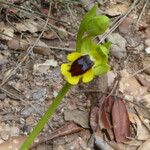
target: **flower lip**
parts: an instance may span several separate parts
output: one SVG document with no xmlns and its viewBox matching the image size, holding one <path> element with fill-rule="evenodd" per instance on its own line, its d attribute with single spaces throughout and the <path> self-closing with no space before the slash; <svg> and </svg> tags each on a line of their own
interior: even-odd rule
<svg viewBox="0 0 150 150">
<path fill-rule="evenodd" d="M 71 65 L 71 67 L 69 71 L 70 72 L 72 76 L 76 76 L 81 75 L 88 71 L 89 70 L 93 67 L 94 63 L 90 58 L 88 55 L 84 55 L 80 57 L 74 61 Z"/>
</svg>

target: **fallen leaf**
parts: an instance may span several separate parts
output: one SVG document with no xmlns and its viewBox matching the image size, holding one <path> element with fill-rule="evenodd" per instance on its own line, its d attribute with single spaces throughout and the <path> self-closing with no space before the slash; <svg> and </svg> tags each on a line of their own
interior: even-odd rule
<svg viewBox="0 0 150 150">
<path fill-rule="evenodd" d="M 142 124 L 141 120 L 139 119 L 137 115 L 134 115 L 134 119 L 137 127 L 137 130 L 136 128 L 137 135 L 136 135 L 138 140 L 148 140 L 146 139 L 150 138 L 150 136 L 149 132 L 146 127 Z"/>
<path fill-rule="evenodd" d="M 64 116 L 66 121 L 73 121 L 84 128 L 89 128 L 89 113 L 84 111 L 79 110 L 75 109 L 77 110 L 67 110 L 64 112 Z"/>
<path fill-rule="evenodd" d="M 119 91 L 123 93 L 125 94 L 123 95 L 129 96 L 133 98 L 138 102 L 142 100 L 141 99 L 146 92 L 147 92 L 147 88 L 140 85 L 136 79 L 135 77 L 129 77 L 131 76 L 127 71 L 125 68 L 123 71 L 122 69 L 121 75 L 121 79 L 119 83 Z"/>
<path fill-rule="evenodd" d="M 6 64 L 8 62 L 7 57 L 0 54 L 0 65 Z"/>
<path fill-rule="evenodd" d="M 112 128 L 111 121 L 111 113 L 113 105 L 114 100 L 113 99 L 109 97 L 110 98 L 105 99 L 99 110 L 99 124 L 101 129 L 107 129 L 107 130 Z"/>
<path fill-rule="evenodd" d="M 138 149 L 139 150 L 149 150 L 150 148 L 150 139 L 146 140 Z"/>
<path fill-rule="evenodd" d="M 113 127 L 115 138 L 116 141 L 119 142 L 124 142 L 128 140 L 127 137 L 131 136 L 130 135 L 130 123 L 128 113 L 124 103 L 123 100 L 117 99 L 114 102 L 114 104 L 112 110 L 112 119 Z"/>
<path fill-rule="evenodd" d="M 16 136 L 18 137 L 13 137 L 6 141 L 0 144 L 0 150 L 18 150 L 25 139 L 27 137 L 23 136 Z"/>
<path fill-rule="evenodd" d="M 27 50 L 29 46 L 33 45 L 35 43 L 36 39 L 34 38 L 30 38 L 30 44 L 27 40 L 23 39 L 13 39 L 9 41 L 8 42 L 8 46 L 10 49 L 17 50 Z M 33 48 L 33 52 L 36 53 L 38 53 L 44 55 L 48 55 L 49 53 L 49 48 L 45 43 L 40 40 L 39 40 L 35 47 Z"/>
<path fill-rule="evenodd" d="M 94 142 L 96 147 L 99 149 L 104 150 L 114 150 L 106 141 L 101 138 L 103 137 L 99 137 L 101 136 L 95 134 L 94 139 L 96 140 Z"/>
<path fill-rule="evenodd" d="M 136 79 L 140 82 L 141 85 L 145 87 L 150 88 L 150 77 L 149 80 L 144 77 L 145 76 L 140 75 L 136 75 Z"/>
<path fill-rule="evenodd" d="M 55 138 L 56 138 L 69 135 L 69 134 L 73 134 L 81 131 L 84 129 L 81 127 L 80 127 L 74 123 L 72 122 L 70 122 L 62 126 L 46 136 L 46 139 L 42 136 L 39 137 L 38 143 L 34 143 L 32 147 L 32 148 L 38 146 L 36 145 L 40 145 Z"/>
<path fill-rule="evenodd" d="M 55 59 L 49 59 L 51 60 L 46 60 L 44 63 L 40 64 L 34 64 L 33 70 L 33 74 L 38 74 L 38 75 L 42 74 L 46 74 L 48 70 L 51 66 L 54 67 L 56 67 L 58 65 L 57 61 L 53 60 Z"/>
<path fill-rule="evenodd" d="M 3 92 L 6 92 L 4 93 L 8 95 L 6 96 L 10 96 L 9 97 L 14 99 L 17 100 L 21 100 L 21 99 L 25 100 L 26 99 L 24 95 L 18 90 L 14 87 L 8 84 L 4 84 L 6 85 L 3 85 Z"/>
<path fill-rule="evenodd" d="M 90 126 L 93 132 L 96 132 L 98 126 L 98 122 L 99 114 L 98 116 L 99 108 L 96 106 L 95 106 L 91 108 L 90 117 Z"/>
<path fill-rule="evenodd" d="M 15 28 L 21 32 L 24 32 L 29 31 L 30 33 L 34 33 L 42 30 L 42 26 L 41 28 L 40 25 L 38 23 L 31 19 L 27 19 L 22 22 L 20 23 L 15 23 Z"/>
<path fill-rule="evenodd" d="M 5 25 L 2 21 L 0 24 L 1 27 L 0 30 L 1 35 L 0 33 L 0 39 L 7 40 L 11 40 L 12 39 L 14 35 L 14 31 L 13 28 L 7 25 Z"/>
<path fill-rule="evenodd" d="M 111 5 L 110 8 L 108 8 L 105 12 L 107 15 L 114 16 L 125 14 L 128 10 L 128 6 L 129 8 L 128 4 L 114 4 L 116 5 Z"/>
</svg>

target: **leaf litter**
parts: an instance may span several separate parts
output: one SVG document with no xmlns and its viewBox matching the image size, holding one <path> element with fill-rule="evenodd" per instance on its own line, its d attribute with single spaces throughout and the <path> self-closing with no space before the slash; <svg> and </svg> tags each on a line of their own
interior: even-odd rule
<svg viewBox="0 0 150 150">
<path fill-rule="evenodd" d="M 73 88 L 67 96 L 54 116 L 53 120 L 45 128 L 42 133 L 44 140 L 47 141 L 49 136 L 58 138 L 53 139 L 53 143 L 46 143 L 38 148 L 42 148 L 46 145 L 49 146 L 53 145 L 55 149 L 67 149 L 71 147 L 78 149 L 94 150 L 94 146 L 101 147 L 110 147 L 107 149 L 136 149 L 145 150 L 149 145 L 149 126 L 150 118 L 149 110 L 150 106 L 149 81 L 149 55 L 144 50 L 149 47 L 148 36 L 149 30 L 148 26 L 149 22 L 147 9 L 145 9 L 146 13 L 142 15 L 136 29 L 134 25 L 141 9 L 136 7 L 135 11 L 131 12 L 126 21 L 114 33 L 122 37 L 125 42 L 125 46 L 119 49 L 125 49 L 125 57 L 120 59 L 119 53 L 114 55 L 116 58 L 110 55 L 111 73 L 96 80 L 93 85 L 82 87 L 82 85 L 77 88 Z M 26 60 L 15 72 L 7 82 L 7 75 L 12 71 L 17 62 L 22 60 L 22 55 L 26 57 L 26 51 L 29 46 L 33 45 L 36 39 L 43 29 L 44 21 L 44 16 L 36 15 L 34 12 L 43 11 L 48 12 L 48 1 L 43 5 L 41 2 L 37 5 L 31 5 L 29 1 L 26 3 L 22 2 L 21 5 L 25 10 L 18 9 L 7 6 L 9 18 L 11 22 L 4 17 L 0 22 L 1 26 L 0 35 L 1 49 L 0 56 L 0 68 L 2 72 L 0 76 L 1 83 L 6 80 L 6 84 L 2 87 L 6 91 L 0 90 L 0 94 L 3 94 L 0 106 L 1 122 L 9 123 L 10 127 L 14 124 L 20 131 L 25 124 L 29 129 L 28 133 L 35 125 L 37 120 L 40 118 L 38 110 L 42 110 L 41 113 L 50 105 L 54 95 L 54 91 L 57 93 L 63 84 L 63 80 L 61 76 L 58 77 L 59 64 L 63 63 L 66 53 L 65 48 L 72 48 L 70 43 L 76 39 L 72 36 L 76 31 L 76 27 L 68 25 L 72 21 L 70 11 L 68 11 L 66 5 L 61 3 L 56 4 L 52 3 L 52 9 L 51 16 L 56 16 L 53 18 L 59 18 L 60 21 L 50 19 L 49 24 L 39 42 L 33 49 L 33 54 L 32 52 L 28 55 Z M 100 1 L 101 6 L 98 11 L 110 15 L 113 23 L 118 15 L 124 15 L 133 4 L 130 0 L 125 3 L 116 0 L 105 2 Z M 91 4 L 86 6 L 89 1 L 83 1 L 83 7 L 73 3 L 69 5 L 70 9 L 77 18 L 74 18 L 79 21 L 84 13 L 83 8 L 89 9 L 94 4 L 91 0 Z M 46 93 L 42 99 L 42 103 L 37 100 L 27 99 L 34 96 L 33 93 L 37 87 Z M 89 126 L 95 136 L 95 141 L 92 148 L 87 147 L 88 140 L 92 135 L 89 131 Z M 118 74 L 120 74 L 119 86 L 114 89 L 111 94 L 113 95 L 108 98 Z M 27 116 L 20 114 L 26 108 L 32 108 L 32 113 Z M 10 144 L 9 140 L 4 141 L 0 139 L 3 142 L 0 148 L 6 147 Z M 20 137 L 20 132 L 14 139 L 19 139 L 18 145 L 22 142 L 24 138 Z M 69 142 L 61 144 L 61 136 L 65 136 Z M 142 51 L 136 51 L 136 44 L 142 47 Z M 94 90 L 89 94 L 91 98 L 87 96 L 88 88 Z M 14 1 L 10 2 L 21 8 L 19 2 L 18 4 Z M 6 139 L 6 132 L 1 133 L 3 138 Z M 81 89 L 85 89 L 86 93 L 77 92 Z M 27 67 L 27 64 L 32 61 L 32 67 Z M 33 14 L 28 12 L 28 8 L 33 10 Z M 29 102 L 27 103 L 22 102 L 21 98 Z M 61 23 L 67 19 L 68 24 Z M 37 108 L 35 109 L 28 104 L 30 103 Z M 70 123 L 65 128 L 66 121 Z M 8 50 L 10 55 L 5 55 Z M 50 26 L 55 28 L 51 31 Z M 98 97 L 104 96 L 103 100 Z M 140 7 L 143 6 L 141 0 Z M 13 19 L 17 16 L 21 18 Z M 51 50 L 52 46 L 56 48 Z M 142 59 L 136 59 L 136 56 Z M 132 108 L 135 107 L 137 112 Z M 58 45 L 61 49 L 57 49 Z M 127 59 L 131 57 L 135 59 Z M 108 77 L 108 85 L 106 82 Z M 2 11 L 2 16 L 5 16 Z M 139 72 L 142 68 L 144 70 Z M 13 13 L 10 13 L 11 9 Z M 67 34 L 71 32 L 73 34 Z M 106 85 L 104 90 L 104 84 Z M 70 124 L 74 125 L 70 127 Z M 15 120 L 15 118 L 20 118 Z"/>
</svg>

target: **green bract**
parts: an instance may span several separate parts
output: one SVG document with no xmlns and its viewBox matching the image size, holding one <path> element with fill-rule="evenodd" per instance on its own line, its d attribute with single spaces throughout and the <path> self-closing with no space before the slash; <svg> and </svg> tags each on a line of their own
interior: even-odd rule
<svg viewBox="0 0 150 150">
<path fill-rule="evenodd" d="M 94 36 L 96 36 L 102 34 L 106 31 L 109 26 L 109 19 L 107 16 L 101 15 L 96 15 L 96 13 L 97 5 L 96 5 L 86 14 L 81 22 L 77 36 L 76 51 L 81 53 L 90 55 L 91 57 L 95 59 L 94 71 L 95 75 L 98 75 L 106 73 L 110 68 L 108 64 L 108 53 L 109 53 L 108 49 L 110 48 L 111 44 L 110 42 L 103 43 L 102 45 L 98 45 L 95 41 L 93 41 Z"/>
</svg>

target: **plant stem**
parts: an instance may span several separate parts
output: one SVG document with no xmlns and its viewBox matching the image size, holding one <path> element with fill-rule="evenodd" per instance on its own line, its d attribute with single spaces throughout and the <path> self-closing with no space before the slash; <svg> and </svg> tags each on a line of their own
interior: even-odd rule
<svg viewBox="0 0 150 150">
<path fill-rule="evenodd" d="M 38 123 L 30 134 L 24 142 L 19 150 L 29 150 L 29 149 L 31 145 L 35 139 L 39 134 L 40 132 L 44 127 L 44 126 L 52 116 L 57 108 L 60 104 L 63 98 L 71 86 L 72 85 L 66 82 L 65 84 L 59 92 L 57 96 L 54 100 L 52 104 L 50 105 L 48 109 L 43 116 L 39 121 Z"/>
</svg>

